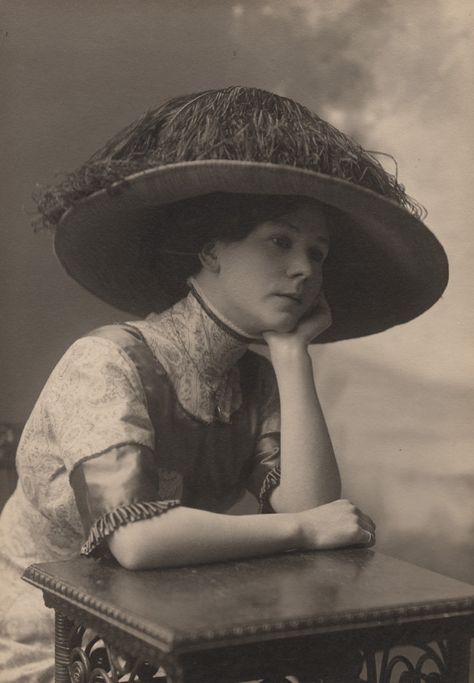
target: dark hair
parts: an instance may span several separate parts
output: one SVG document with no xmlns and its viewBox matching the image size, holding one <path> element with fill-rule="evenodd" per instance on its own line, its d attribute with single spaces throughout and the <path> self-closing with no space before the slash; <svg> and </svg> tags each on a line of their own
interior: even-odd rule
<svg viewBox="0 0 474 683">
<path fill-rule="evenodd" d="M 180 201 L 161 207 L 154 223 L 149 229 L 143 245 L 147 258 L 153 259 L 153 266 L 161 287 L 168 289 L 171 282 L 174 292 L 177 285 L 182 288 L 183 297 L 186 292 L 186 280 L 200 270 L 199 253 L 206 244 L 213 240 L 229 242 L 243 240 L 259 224 L 285 214 L 294 209 L 302 201 L 316 201 L 293 195 L 264 195 L 229 193 L 213 193 Z"/>
</svg>

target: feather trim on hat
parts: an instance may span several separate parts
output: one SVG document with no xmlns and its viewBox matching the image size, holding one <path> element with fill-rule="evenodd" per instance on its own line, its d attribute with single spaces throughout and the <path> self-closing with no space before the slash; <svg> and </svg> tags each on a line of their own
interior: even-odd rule
<svg viewBox="0 0 474 683">
<path fill-rule="evenodd" d="M 179 162 L 209 159 L 250 161 L 295 166 L 342 179 L 371 190 L 397 203 L 419 218 L 423 217 L 424 209 L 406 194 L 405 190 L 394 175 L 388 173 L 374 156 L 349 137 L 302 105 L 288 98 L 255 88 L 233 86 L 218 90 L 212 90 L 175 98 L 156 109 L 149 111 L 114 137 L 76 171 L 67 175 L 60 184 L 39 191 L 35 195 L 41 217 L 36 223 L 36 227 L 55 227 L 67 210 L 83 198 L 141 171 Z"/>
</svg>

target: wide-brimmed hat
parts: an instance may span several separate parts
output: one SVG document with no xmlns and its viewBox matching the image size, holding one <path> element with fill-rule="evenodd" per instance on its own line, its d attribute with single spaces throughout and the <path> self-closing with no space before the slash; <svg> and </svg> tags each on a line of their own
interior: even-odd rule
<svg viewBox="0 0 474 683">
<path fill-rule="evenodd" d="M 131 314 L 141 316 L 166 309 L 182 296 L 182 287 L 166 286 L 144 256 L 144 248 L 158 212 L 166 205 L 199 196 L 220 193 L 300 196 L 319 201 L 337 210 L 330 224 L 330 257 L 324 267 L 324 290 L 332 311 L 333 325 L 314 341 L 333 341 L 376 333 L 416 317 L 438 301 L 447 284 L 448 266 L 445 252 L 433 233 L 423 224 L 421 208 L 409 198 L 395 177 L 385 171 L 372 154 L 303 106 L 287 98 L 254 88 L 231 87 L 177 98 L 148 113 L 118 135 L 61 184 L 44 192 L 38 202 L 44 223 L 55 228 L 55 251 L 64 268 L 77 282 L 104 301 Z"/>
</svg>

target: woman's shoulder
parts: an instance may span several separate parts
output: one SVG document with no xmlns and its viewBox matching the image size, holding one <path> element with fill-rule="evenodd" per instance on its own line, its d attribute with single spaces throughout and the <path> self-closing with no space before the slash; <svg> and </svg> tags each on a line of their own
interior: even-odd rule
<svg viewBox="0 0 474 683">
<path fill-rule="evenodd" d="M 25 429 L 23 441 L 23 458 L 25 462 L 39 436 L 42 436 L 42 448 L 54 453 L 56 458 L 70 471 L 80 462 L 91 455 L 101 453 L 119 444 L 134 443 L 150 448 L 154 447 L 153 428 L 148 414 L 146 389 L 135 364 L 125 349 L 123 341 L 113 336 L 119 331 L 112 325 L 112 337 L 107 336 L 105 328 L 101 328 L 101 333 L 95 330 L 77 340 L 69 347 L 52 372 L 35 405 Z"/>
<path fill-rule="evenodd" d="M 100 367 L 104 372 L 115 367 L 122 367 L 124 371 L 130 370 L 131 364 L 127 349 L 127 343 L 130 343 L 130 336 L 124 333 L 122 326 L 112 324 L 95 329 L 76 339 L 66 350 L 53 371 L 52 376 L 81 368 L 84 372 L 87 368 Z"/>
<path fill-rule="evenodd" d="M 91 330 L 74 341 L 67 349 L 60 360 L 57 366 L 91 362 L 111 364 L 125 361 L 125 365 L 129 365 L 132 360 L 131 350 L 135 348 L 146 348 L 146 341 L 138 326 L 133 323 L 112 323 Z"/>
<path fill-rule="evenodd" d="M 61 402 L 64 396 L 73 396 L 75 401 L 79 401 L 81 397 L 100 397 L 103 401 L 124 394 L 144 400 L 142 381 L 137 366 L 138 358 L 133 358 L 133 347 L 142 348 L 142 343 L 121 325 L 112 324 L 95 329 L 73 342 L 65 352 L 51 373 L 40 396 L 40 400 L 46 400 L 48 404 Z"/>
</svg>

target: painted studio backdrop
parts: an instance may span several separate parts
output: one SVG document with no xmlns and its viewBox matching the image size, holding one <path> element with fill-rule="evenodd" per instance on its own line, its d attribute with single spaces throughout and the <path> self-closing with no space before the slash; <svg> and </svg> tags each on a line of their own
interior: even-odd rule
<svg viewBox="0 0 474 683">
<path fill-rule="evenodd" d="M 49 235 L 33 235 L 30 223 L 35 208 L 30 196 L 36 183 L 48 184 L 86 159 L 103 141 L 146 109 L 178 94 L 233 84 L 258 86 L 297 99 L 360 140 L 367 149 L 384 151 L 397 158 L 399 177 L 412 195 L 428 208 L 428 224 L 447 249 L 452 275 L 446 294 L 428 313 L 408 324 L 370 338 L 339 343 L 314 350 L 317 383 L 342 470 L 345 494 L 374 518 L 379 528 L 377 549 L 474 583 L 474 527 L 473 404 L 474 357 L 470 344 L 474 334 L 473 287 L 472 91 L 472 13 L 464 0 L 273 0 L 114 1 L 16 0 L 0 4 L 0 126 L 2 161 L 0 168 L 1 213 L 0 218 L 1 356 L 0 422 L 24 423 L 51 369 L 69 344 L 91 328 L 125 318 L 70 282 L 53 256 Z M 392 159 L 380 157 L 389 170 L 395 171 Z"/>
</svg>

